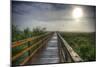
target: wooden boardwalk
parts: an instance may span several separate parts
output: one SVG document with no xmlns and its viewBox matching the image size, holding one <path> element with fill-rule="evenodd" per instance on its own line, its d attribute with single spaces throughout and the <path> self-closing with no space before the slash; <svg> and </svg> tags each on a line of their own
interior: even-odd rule
<svg viewBox="0 0 100 67">
<path fill-rule="evenodd" d="M 28 42 L 32 43 L 34 39 L 38 39 L 39 41 L 36 43 L 32 45 L 27 48 L 26 48 L 15 55 L 13 56 L 12 60 L 13 62 L 15 61 L 16 63 L 16 59 L 20 60 L 18 59 L 21 55 L 22 57 L 25 52 L 26 52 L 30 53 L 29 54 L 23 61 L 18 64 L 21 65 L 30 65 L 45 64 L 52 64 L 66 62 L 66 63 L 69 62 L 67 63 L 72 62 L 78 62 L 83 61 L 80 57 L 70 46 L 63 38 L 59 33 L 47 33 L 47 34 L 39 36 L 35 38 L 30 38 L 19 43 L 17 43 L 15 42 L 13 46 L 12 45 L 13 49 L 20 46 L 21 45 L 23 45 L 23 43 L 27 43 Z M 32 50 L 32 48 L 35 48 L 35 50 Z M 32 52 L 30 51 L 31 49 L 32 51 Z"/>
<path fill-rule="evenodd" d="M 39 56 L 35 62 L 31 64 L 46 64 L 55 63 L 59 63 L 59 59 L 58 48 L 57 40 L 57 36 L 56 32 L 53 36 L 48 42 L 46 46 L 41 52 Z"/>
</svg>

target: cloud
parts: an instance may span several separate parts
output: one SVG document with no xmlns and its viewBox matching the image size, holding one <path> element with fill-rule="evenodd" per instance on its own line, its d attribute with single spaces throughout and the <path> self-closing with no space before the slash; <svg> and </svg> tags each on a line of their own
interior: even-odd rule
<svg viewBox="0 0 100 67">
<path fill-rule="evenodd" d="M 55 30 L 62 31 L 95 31 L 95 7 L 91 6 L 79 6 L 83 9 L 84 15 L 83 17 L 79 19 L 80 21 L 79 23 L 76 21 L 75 20 L 72 16 L 72 11 L 74 7 L 78 7 L 75 5 L 76 6 L 72 5 L 58 4 L 51 3 L 53 4 L 49 3 L 42 3 L 38 2 L 40 3 L 34 2 L 21 2 L 23 1 L 19 2 L 16 1 L 12 2 L 12 23 L 19 26 L 20 29 L 26 29 L 24 28 L 29 27 L 31 30 L 34 27 L 39 26 L 48 28 L 46 29 L 48 30 L 57 31 Z"/>
</svg>

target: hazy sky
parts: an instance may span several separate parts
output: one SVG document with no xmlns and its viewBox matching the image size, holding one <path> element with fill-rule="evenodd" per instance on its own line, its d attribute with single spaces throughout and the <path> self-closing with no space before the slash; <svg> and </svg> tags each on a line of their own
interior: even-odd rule
<svg viewBox="0 0 100 67">
<path fill-rule="evenodd" d="M 96 7 L 94 6 L 83 6 L 75 5 L 59 4 L 50 3 L 30 2 L 23 2 L 13 1 L 12 4 L 12 24 L 16 25 L 22 30 L 28 27 L 31 29 L 38 26 L 43 27 L 45 27 L 47 30 L 52 31 L 69 31 L 73 32 L 71 31 L 78 32 L 91 32 L 95 31 L 96 15 L 95 17 L 96 13 L 95 15 L 96 10 L 95 12 Z M 73 12 L 75 8 L 81 8 L 82 10 L 82 17 L 81 17 L 77 19 L 76 17 L 76 20 L 73 16 Z"/>
</svg>

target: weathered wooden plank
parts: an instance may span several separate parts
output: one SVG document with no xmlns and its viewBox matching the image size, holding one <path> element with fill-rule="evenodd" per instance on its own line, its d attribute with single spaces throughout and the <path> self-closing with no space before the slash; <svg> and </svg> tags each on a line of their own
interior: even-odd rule
<svg viewBox="0 0 100 67">
<path fill-rule="evenodd" d="M 66 49 L 69 53 L 74 62 L 84 61 L 82 59 L 72 48 L 64 39 L 58 32 L 58 35 L 60 39 L 63 43 L 62 45 L 64 45 Z"/>
<path fill-rule="evenodd" d="M 58 47 L 57 40 L 57 35 L 55 33 L 51 38 L 46 45 L 46 47 L 44 48 L 36 59 L 35 62 L 33 58 L 31 61 L 33 61 L 33 62 L 29 64 L 46 64 L 55 63 L 59 63 L 60 60 L 59 55 Z"/>
</svg>

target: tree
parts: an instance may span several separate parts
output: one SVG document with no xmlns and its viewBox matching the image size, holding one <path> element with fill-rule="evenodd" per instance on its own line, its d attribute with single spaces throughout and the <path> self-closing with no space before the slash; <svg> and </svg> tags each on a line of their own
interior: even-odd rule
<svg viewBox="0 0 100 67">
<path fill-rule="evenodd" d="M 46 28 L 36 27 L 35 29 L 34 27 L 32 33 L 34 37 L 34 35 L 39 35 L 45 32 Z"/>
<path fill-rule="evenodd" d="M 24 29 L 24 34 L 25 38 L 31 37 L 31 32 L 29 28 L 25 28 L 27 29 Z"/>
<path fill-rule="evenodd" d="M 15 41 L 19 39 L 19 32 L 20 32 L 17 26 L 16 25 L 12 25 L 12 41 Z"/>
</svg>

